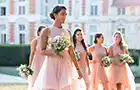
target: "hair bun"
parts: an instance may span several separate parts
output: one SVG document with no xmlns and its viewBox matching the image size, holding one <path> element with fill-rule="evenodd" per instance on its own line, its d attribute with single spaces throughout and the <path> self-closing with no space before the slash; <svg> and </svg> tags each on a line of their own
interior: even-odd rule
<svg viewBox="0 0 140 90">
<path fill-rule="evenodd" d="M 51 19 L 55 20 L 54 14 L 52 13 L 50 13 L 50 15 Z"/>
</svg>

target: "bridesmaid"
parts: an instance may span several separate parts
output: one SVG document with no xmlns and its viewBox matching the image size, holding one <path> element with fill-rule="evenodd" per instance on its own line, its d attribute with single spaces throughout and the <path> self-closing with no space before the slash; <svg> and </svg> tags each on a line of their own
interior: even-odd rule
<svg viewBox="0 0 140 90">
<path fill-rule="evenodd" d="M 40 32 L 44 29 L 46 28 L 44 26 L 40 26 L 38 29 L 37 34 L 39 36 L 31 41 L 31 46 L 30 57 L 29 66 L 33 69 L 34 73 L 31 77 L 30 75 L 28 79 L 29 83 L 29 88 L 31 90 L 30 88 L 32 88 L 36 79 L 41 68 L 45 58 L 45 56 L 41 55 L 40 42 Z"/>
<path fill-rule="evenodd" d="M 74 54 L 74 50 L 72 46 L 69 47 L 64 50 L 62 54 L 63 58 L 59 55 L 53 52 L 53 51 L 50 46 L 51 44 L 51 40 L 56 36 L 61 36 L 62 34 L 68 36 L 70 42 L 70 32 L 69 34 L 68 30 L 64 30 L 61 25 L 65 22 L 66 17 L 67 13 L 66 12 L 66 8 L 63 6 L 55 6 L 53 9 L 51 15 L 50 13 L 50 17 L 54 20 L 54 22 L 51 27 L 48 28 L 44 30 L 41 34 L 41 51 L 42 55 L 46 55 L 47 56 L 41 70 L 35 83 L 34 89 L 37 90 L 75 90 L 73 89 L 72 88 L 72 80 L 73 80 L 75 75 L 74 74 L 77 74 L 76 77 L 77 75 L 76 79 L 77 79 L 79 75 L 79 79 L 82 78 L 82 73 L 81 75 L 80 69 L 77 62 L 75 57 Z M 75 73 L 74 73 L 74 69 L 77 72 Z M 72 66 L 75 65 L 75 67 Z"/>
<path fill-rule="evenodd" d="M 110 56 L 113 60 L 113 61 L 112 65 L 109 68 L 109 79 L 111 86 L 111 90 L 135 90 L 135 86 L 134 77 L 127 63 L 124 62 L 122 63 L 119 58 L 120 58 L 120 54 L 128 54 L 128 49 L 127 49 L 123 38 L 121 32 L 117 31 L 116 33 L 115 31 L 114 38 L 114 42 L 111 47 L 110 47 L 108 51 L 109 51 L 109 58 Z"/>
<path fill-rule="evenodd" d="M 95 39 L 94 41 L 95 45 L 90 47 L 89 48 L 89 52 L 90 52 L 92 53 L 94 58 L 93 57 L 92 67 L 92 71 L 91 75 L 92 79 L 92 90 L 100 90 L 101 88 L 99 88 L 99 85 L 102 84 L 102 88 L 104 90 L 109 90 L 108 87 L 108 80 L 105 69 L 102 65 L 101 62 L 103 57 L 106 56 L 107 56 L 107 52 L 106 48 L 103 44 L 104 38 L 102 33 L 98 33 L 95 35 Z"/>
<path fill-rule="evenodd" d="M 88 56 L 87 47 L 84 41 L 82 33 L 82 30 L 78 29 L 76 29 L 73 35 L 73 40 L 75 51 L 77 51 L 78 52 L 80 56 L 79 65 L 82 72 L 84 81 L 86 85 L 86 90 L 90 90 L 89 87 L 90 89 L 90 84 L 89 80 L 90 70 L 88 58 L 87 54 Z"/>
</svg>

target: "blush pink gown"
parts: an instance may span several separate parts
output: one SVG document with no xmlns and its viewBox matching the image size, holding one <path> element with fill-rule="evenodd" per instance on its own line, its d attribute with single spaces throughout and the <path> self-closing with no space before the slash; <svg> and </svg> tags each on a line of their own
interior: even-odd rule
<svg viewBox="0 0 140 90">
<path fill-rule="evenodd" d="M 93 46 L 89 48 L 89 51 L 92 51 L 93 57 L 94 57 L 92 65 L 92 71 L 91 76 L 92 74 L 91 78 L 92 76 L 92 82 L 91 80 L 92 84 L 92 90 L 103 90 L 103 87 L 101 87 L 100 88 L 100 84 L 105 85 L 104 87 L 106 88 L 108 88 L 108 80 L 105 68 L 101 65 L 102 58 L 107 55 L 106 50 L 104 46 L 102 47 L 100 47 L 96 45 L 94 46 L 94 50 L 92 50 L 93 48 Z"/>
<path fill-rule="evenodd" d="M 90 77 L 88 74 L 88 70 L 87 59 L 87 53 L 84 49 L 82 45 L 83 44 L 76 44 L 76 48 L 75 48 L 78 52 L 80 55 L 80 60 L 78 62 L 83 75 L 83 79 L 84 79 L 87 86 L 87 87 L 91 87 L 89 86 L 90 84 L 90 79 L 89 81 Z"/>
<path fill-rule="evenodd" d="M 63 58 L 60 57 L 56 55 L 54 56 L 47 56 L 41 70 L 35 83 L 34 90 L 75 90 L 75 89 L 71 89 L 73 88 L 72 85 L 72 81 L 73 79 L 77 79 L 78 77 L 78 75 L 75 68 L 74 68 L 72 63 L 71 58 L 68 52 L 68 48 L 66 48 L 63 52 L 62 54 Z M 54 26 L 52 26 L 51 28 L 50 26 L 51 33 L 50 40 L 54 38 L 55 36 L 63 34 L 67 36 L 69 36 L 69 32 L 66 30 L 60 29 Z M 77 88 L 76 90 L 79 90 Z"/>
<path fill-rule="evenodd" d="M 40 38 L 37 38 L 37 43 L 36 50 L 33 60 L 31 67 L 34 72 L 33 75 L 28 77 L 28 81 L 29 85 L 28 90 L 32 90 L 32 88 L 34 85 L 34 83 L 39 73 L 45 59 L 45 56 L 41 55 L 40 41 Z"/>
<path fill-rule="evenodd" d="M 113 63 L 110 65 L 108 73 L 109 75 L 109 79 L 111 87 L 111 89 L 116 90 L 117 90 L 116 85 L 117 83 L 121 83 L 122 85 L 122 89 L 120 90 L 135 90 L 135 86 L 134 77 L 127 63 L 123 64 L 120 63 L 119 58 L 118 56 L 117 58 L 113 59 Z M 121 53 L 122 55 L 124 52 L 124 50 L 121 50 L 119 46 L 115 44 L 114 44 L 110 47 L 112 48 L 113 56 L 112 58 L 117 56 Z"/>
</svg>

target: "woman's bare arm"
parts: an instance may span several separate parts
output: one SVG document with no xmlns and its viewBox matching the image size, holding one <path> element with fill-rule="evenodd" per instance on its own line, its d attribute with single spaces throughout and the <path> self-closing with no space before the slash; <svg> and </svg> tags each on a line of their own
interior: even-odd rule
<svg viewBox="0 0 140 90">
<path fill-rule="evenodd" d="M 33 39 L 31 42 L 30 57 L 29 58 L 29 65 L 30 67 L 33 61 L 34 56 L 36 51 L 37 41 L 37 39 Z"/>
<path fill-rule="evenodd" d="M 49 28 L 47 28 L 41 32 L 40 38 L 41 40 L 40 39 L 41 47 L 41 54 L 43 55 L 50 56 L 54 54 L 51 50 L 52 49 L 50 49 L 46 47 L 50 44 L 48 42 L 50 34 L 51 33 Z"/>
<path fill-rule="evenodd" d="M 127 48 L 125 51 L 125 54 L 129 54 L 129 52 Z"/>
<path fill-rule="evenodd" d="M 112 48 L 111 46 L 108 50 L 108 56 L 112 58 L 113 57 L 113 53 Z"/>
<path fill-rule="evenodd" d="M 74 65 L 76 68 L 78 72 L 80 79 L 82 76 L 81 72 L 79 66 L 79 65 L 76 59 L 73 46 L 70 46 L 69 49 L 69 53 L 71 57 L 72 61 L 74 64 Z"/>
</svg>

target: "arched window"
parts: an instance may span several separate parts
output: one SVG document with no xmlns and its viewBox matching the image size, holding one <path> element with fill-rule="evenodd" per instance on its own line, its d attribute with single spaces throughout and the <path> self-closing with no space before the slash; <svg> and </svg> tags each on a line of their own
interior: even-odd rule
<svg viewBox="0 0 140 90">
<path fill-rule="evenodd" d="M 121 32 L 122 33 L 124 38 L 125 38 L 125 27 L 123 25 L 119 25 L 121 26 L 118 26 L 117 30 Z"/>
<path fill-rule="evenodd" d="M 89 28 L 88 34 L 89 32 L 88 36 L 89 34 L 88 44 L 91 45 L 93 44 L 93 42 L 95 34 L 98 30 L 97 25 L 90 25 Z"/>
</svg>

